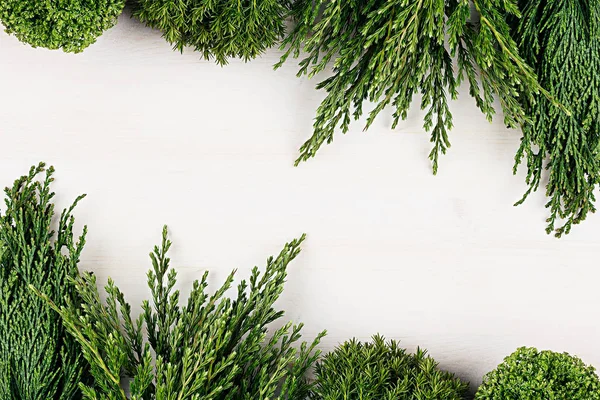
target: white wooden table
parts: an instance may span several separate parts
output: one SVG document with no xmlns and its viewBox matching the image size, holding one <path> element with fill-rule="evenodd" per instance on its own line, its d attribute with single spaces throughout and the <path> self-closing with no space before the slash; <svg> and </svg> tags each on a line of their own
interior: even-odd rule
<svg viewBox="0 0 600 400">
<path fill-rule="evenodd" d="M 492 125 L 485 120 L 464 88 L 461 98 L 452 104 L 456 126 L 451 135 L 452 149 L 442 160 L 438 177 L 432 176 L 427 156 L 430 146 L 417 101 L 409 117 L 396 131 L 390 131 L 391 112 L 384 112 L 366 135 L 358 122 L 347 135 L 337 134 L 333 145 L 324 147 L 315 159 L 293 168 L 299 146 L 310 136 L 313 116 L 324 94 L 313 89 L 318 80 L 297 79 L 294 61 L 274 73 L 272 66 L 280 55 L 276 49 L 248 64 L 233 60 L 226 68 L 201 60 L 198 54 L 173 52 L 160 35 L 123 15 L 118 25 L 82 54 L 75 55 L 30 48 L 0 33 L 0 184 L 4 187 L 41 159 L 56 167 L 57 203 L 64 208 L 79 192 L 88 194 L 75 213 L 79 227 L 87 223 L 90 232 L 80 267 L 95 271 L 102 283 L 111 275 L 136 307 L 149 295 L 145 282 L 149 250 L 159 241 L 162 224 L 169 224 L 174 244 L 172 255 L 184 293 L 205 268 L 213 271 L 212 282 L 219 284 L 231 269 L 240 268 L 239 276 L 247 276 L 252 265 L 263 265 L 267 256 L 278 252 L 286 241 L 305 232 L 309 235 L 300 258 L 291 267 L 288 285 L 278 305 L 287 310 L 286 318 L 305 321 L 307 339 L 326 327 L 330 333 L 323 344 L 325 350 L 352 336 L 367 339 L 376 332 L 399 339 L 409 348 L 425 347 L 444 366 L 475 384 L 508 354 L 521 345 L 571 352 L 600 367 L 600 241 L 600 216 L 593 216 L 561 241 L 546 235 L 543 190 L 518 209 L 512 205 L 526 189 L 523 169 L 517 177 L 512 175 L 513 158 L 519 142 L 519 132 L 504 129 L 500 118 Z"/>
</svg>

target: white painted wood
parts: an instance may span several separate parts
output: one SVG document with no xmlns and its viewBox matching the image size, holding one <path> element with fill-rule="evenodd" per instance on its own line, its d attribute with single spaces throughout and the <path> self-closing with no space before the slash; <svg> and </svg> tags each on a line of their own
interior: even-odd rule
<svg viewBox="0 0 600 400">
<path fill-rule="evenodd" d="M 240 277 L 278 251 L 286 241 L 305 232 L 309 234 L 301 256 L 292 264 L 288 285 L 279 305 L 287 310 L 287 318 L 305 321 L 308 339 L 326 327 L 330 332 L 322 347 L 327 350 L 353 335 L 364 339 L 377 332 L 400 340 L 412 350 L 418 345 L 428 348 L 443 366 L 478 385 L 482 375 L 520 345 L 571 352 L 600 367 L 599 216 L 593 216 L 561 241 L 545 234 L 544 194 L 537 193 L 522 207 L 511 206 L 525 190 L 522 171 L 516 178 L 511 172 L 520 132 L 505 130 L 500 120 L 488 125 L 466 92 L 452 106 L 456 122 L 449 154 L 442 159 L 439 177 L 432 176 L 427 157 L 430 147 L 417 107 L 395 132 L 389 129 L 391 115 L 384 113 L 366 135 L 358 122 L 346 136 L 338 134 L 333 145 L 324 147 L 316 158 L 294 169 L 298 147 L 310 136 L 312 119 L 323 94 L 314 90 L 315 81 L 295 78 L 295 62 L 273 73 L 272 66 L 280 54 L 274 50 L 247 65 L 234 59 L 226 68 L 201 60 L 194 52 L 174 53 L 158 34 L 123 15 L 118 25 L 82 54 L 75 55 L 30 48 L 0 33 L 0 182 L 4 187 L 41 159 L 55 166 L 57 201 L 63 207 L 80 192 L 89 195 L 76 211 L 78 224 L 88 224 L 90 232 L 81 267 L 95 271 L 103 283 L 110 274 L 136 305 L 149 296 L 144 283 L 150 249 L 159 241 L 162 224 L 169 224 L 174 243 L 172 257 L 186 291 L 204 268 L 213 271 L 213 282 L 220 282 L 231 269 L 240 267 Z"/>
</svg>

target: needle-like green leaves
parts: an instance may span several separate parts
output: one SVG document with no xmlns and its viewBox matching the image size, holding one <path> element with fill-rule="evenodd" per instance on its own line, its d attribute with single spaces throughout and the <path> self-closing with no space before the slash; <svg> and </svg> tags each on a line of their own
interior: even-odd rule
<svg viewBox="0 0 600 400">
<path fill-rule="evenodd" d="M 573 225 L 582 222 L 590 212 L 595 212 L 595 191 L 600 181 L 600 163 L 599 159 L 600 129 L 600 0 L 529 0 L 520 2 L 523 9 L 523 18 L 515 23 L 515 34 L 522 53 L 535 69 L 543 86 L 550 91 L 554 98 L 572 111 L 571 117 L 552 105 L 544 96 L 538 96 L 533 100 L 524 95 L 523 102 L 526 111 L 534 123 L 524 126 L 522 142 L 516 158 L 515 171 L 524 158 L 528 169 L 527 180 L 529 189 L 519 204 L 523 202 L 531 192 L 536 190 L 547 176 L 546 193 L 549 199 L 547 206 L 550 210 L 547 228 L 548 233 L 554 232 L 557 237 L 569 233 Z"/>
<path fill-rule="evenodd" d="M 0 0 L 0 20 L 9 34 L 13 34 L 21 41 L 35 47 L 42 47 L 50 49 L 61 49 L 67 52 L 80 52 L 96 41 L 97 37 L 115 24 L 125 5 L 125 0 L 71 0 L 67 1 L 47 0 Z"/>
<path fill-rule="evenodd" d="M 135 4 L 134 16 L 151 27 L 161 30 L 165 39 L 176 49 L 181 51 L 188 46 L 199 52 L 207 59 L 213 58 L 220 64 L 226 64 L 230 57 L 237 57 L 247 61 L 256 57 L 275 44 L 283 37 L 285 30 L 284 20 L 289 12 L 289 0 L 206 0 L 202 1 L 192 0 L 138 0 Z"/>
<path fill-rule="evenodd" d="M 314 400 L 365 400 L 369 399 L 394 400 L 404 399 L 433 400 L 463 400 L 469 386 L 450 373 L 439 370 L 438 365 L 424 350 L 418 349 L 415 354 L 410 354 L 395 341 L 386 342 L 382 336 L 374 336 L 372 343 L 361 343 L 354 339 L 344 343 L 326 356 L 317 364 L 316 370 L 317 382 L 314 395 Z"/>
<path fill-rule="evenodd" d="M 75 286 L 84 303 L 80 308 L 72 305 L 60 307 L 44 294 L 38 291 L 63 318 L 65 325 L 81 345 L 95 380 L 94 385 L 82 385 L 85 399 L 124 400 L 128 397 L 120 384 L 122 375 L 129 379 L 130 399 L 161 400 L 200 399 L 207 400 L 239 400 L 262 399 L 304 400 L 311 388 L 304 375 L 318 357 L 317 345 L 324 333 L 320 334 L 312 344 L 300 343 L 302 325 L 285 324 L 267 335 L 268 325 L 282 317 L 284 312 L 272 308 L 282 292 L 287 273 L 287 266 L 297 255 L 304 237 L 287 244 L 277 258 L 269 258 L 263 275 L 255 266 L 248 283 L 244 280 L 237 286 L 237 296 L 230 298 L 225 295 L 233 285 L 235 271 L 229 275 L 222 286 L 211 295 L 207 293 L 208 273 L 195 283 L 186 303 L 181 304 L 176 286 L 176 272 L 171 267 L 167 253 L 171 245 L 164 227 L 161 247 L 157 246 L 151 254 L 152 268 L 148 273 L 148 283 L 153 299 L 142 304 L 142 313 L 138 319 L 132 318 L 131 309 L 122 293 L 111 280 L 106 287 L 107 301 L 102 301 L 93 275 L 85 274 L 75 280 Z M 142 331 L 145 324 L 149 339 L 144 340 Z"/>
<path fill-rule="evenodd" d="M 298 25 L 284 41 L 282 47 L 287 50 L 276 68 L 290 56 L 299 57 L 303 51 L 309 54 L 300 63 L 300 74 L 314 75 L 332 66 L 334 74 L 317 85 L 328 94 L 317 110 L 313 135 L 301 148 L 297 164 L 314 156 L 323 143 L 330 143 L 338 126 L 345 133 L 353 119 L 359 119 L 363 114 L 363 103 L 368 102 L 374 103 L 374 109 L 368 113 L 365 129 L 369 128 L 377 116 L 389 105 L 393 111 L 393 128 L 406 116 L 415 96 L 421 96 L 421 108 L 426 111 L 424 128 L 431 133 L 432 150 L 430 156 L 436 174 L 440 154 L 444 154 L 450 145 L 448 133 L 454 125 L 448 102 L 458 96 L 458 87 L 465 78 L 470 86 L 470 92 L 480 110 L 491 120 L 494 114 L 494 97 L 499 99 L 507 126 L 516 128 L 528 121 L 518 96 L 526 97 L 541 90 L 533 71 L 519 55 L 516 43 L 512 39 L 505 15 L 519 15 L 515 0 L 475 0 L 474 5 L 479 22 L 471 18 L 471 8 L 469 0 L 298 0 L 291 11 Z M 455 58 L 458 68 L 452 64 Z"/>
</svg>

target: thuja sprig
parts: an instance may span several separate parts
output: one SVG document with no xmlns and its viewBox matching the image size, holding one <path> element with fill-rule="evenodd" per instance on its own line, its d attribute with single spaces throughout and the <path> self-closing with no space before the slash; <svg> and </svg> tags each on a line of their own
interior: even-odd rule
<svg viewBox="0 0 600 400">
<path fill-rule="evenodd" d="M 132 318 L 130 305 L 111 279 L 106 287 L 107 301 L 102 303 L 93 274 L 85 274 L 75 279 L 75 287 L 83 301 L 81 308 L 74 305 L 59 306 L 47 295 L 35 289 L 36 293 L 47 301 L 62 318 L 69 331 L 81 345 L 95 380 L 93 385 L 81 385 L 86 399 L 99 399 L 122 400 L 128 397 L 120 385 L 122 376 L 130 378 L 130 399 L 178 399 L 200 398 L 208 400 L 235 399 L 305 399 L 312 386 L 305 378 L 305 373 L 317 359 L 319 352 L 316 347 L 325 332 L 319 334 L 311 344 L 304 342 L 297 348 L 302 326 L 289 323 L 267 335 L 268 325 L 282 317 L 284 312 L 273 309 L 273 305 L 282 292 L 287 273 L 287 266 L 299 253 L 304 236 L 287 244 L 277 258 L 268 258 L 266 270 L 261 274 L 257 267 L 253 268 L 248 284 L 244 279 L 238 286 L 237 297 L 229 298 L 224 296 L 234 282 L 235 270 L 229 275 L 222 286 L 211 295 L 207 294 L 208 272 L 195 282 L 186 304 L 180 305 L 179 291 L 175 290 L 176 272 L 171 267 L 167 254 L 171 245 L 164 227 L 161 246 L 151 252 L 152 268 L 148 273 L 148 283 L 153 299 L 142 303 L 143 313 L 136 319 Z M 148 339 L 144 340 L 141 329 L 146 326 Z"/>
<path fill-rule="evenodd" d="M 588 214 L 595 212 L 595 191 L 600 181 L 599 147 L 600 143 L 600 79 L 597 74 L 600 69 L 600 2 L 595 0 L 559 1 L 528 0 L 520 2 L 523 10 L 523 17 L 514 23 L 514 32 L 523 55 L 535 69 L 542 85 L 546 87 L 557 100 L 572 110 L 572 118 L 557 110 L 544 96 L 536 96 L 533 100 L 526 96 L 522 99 L 526 112 L 533 119 L 533 123 L 524 126 L 521 145 L 515 159 L 514 173 L 524 159 L 528 170 L 526 180 L 529 188 L 518 204 L 523 203 L 530 193 L 538 189 L 544 176 L 548 179 L 546 185 L 547 207 L 550 211 L 546 231 L 559 237 L 570 232 L 572 226 L 585 220 Z"/>
<path fill-rule="evenodd" d="M 54 169 L 42 163 L 30 169 L 29 174 L 18 178 L 12 187 L 5 189 L 5 210 L 0 215 L 0 399 L 72 400 L 82 398 L 77 384 L 89 381 L 88 366 L 76 341 L 67 333 L 59 316 L 55 313 L 40 299 L 28 290 L 29 285 L 55 298 L 57 306 L 78 305 L 81 301 L 69 281 L 79 275 L 77 265 L 85 243 L 86 227 L 78 240 L 74 233 L 74 219 L 72 212 L 82 196 L 78 197 L 70 208 L 63 210 L 56 225 L 55 217 L 54 194 L 51 190 Z M 42 174 L 46 174 L 42 181 L 37 178 Z"/>
<path fill-rule="evenodd" d="M 322 145 L 333 141 L 335 130 L 339 127 L 343 133 L 347 132 L 351 121 L 362 117 L 364 101 L 376 104 L 368 115 L 365 130 L 369 128 L 382 110 L 389 106 L 394 110 L 392 128 L 396 127 L 400 120 L 406 118 L 414 96 L 421 95 L 421 108 L 425 110 L 424 129 L 431 132 L 432 150 L 430 154 L 434 174 L 438 169 L 439 156 L 451 146 L 447 135 L 454 125 L 448 101 L 457 98 L 459 85 L 466 79 L 477 106 L 489 120 L 495 115 L 494 100 L 498 96 L 504 115 L 504 121 L 507 126 L 517 128 L 530 122 L 518 98 L 541 93 L 548 95 L 539 85 L 534 72 L 519 55 L 517 46 L 510 35 L 510 29 L 505 19 L 506 14 L 520 16 L 515 0 L 474 0 L 475 6 L 481 22 L 475 23 L 471 18 L 470 2 L 466 0 L 409 1 L 405 0 L 300 0 L 293 5 L 292 14 L 297 24 L 289 36 L 283 41 L 282 48 L 286 50 L 276 68 L 282 65 L 289 56 L 298 57 L 304 52 L 308 55 L 300 61 L 299 75 L 306 74 L 311 77 L 332 65 L 333 75 L 318 84 L 317 88 L 325 90 L 328 94 L 317 110 L 312 137 L 302 146 L 296 165 L 314 156 Z M 453 69 L 453 58 L 457 59 L 458 69 Z"/>
</svg>

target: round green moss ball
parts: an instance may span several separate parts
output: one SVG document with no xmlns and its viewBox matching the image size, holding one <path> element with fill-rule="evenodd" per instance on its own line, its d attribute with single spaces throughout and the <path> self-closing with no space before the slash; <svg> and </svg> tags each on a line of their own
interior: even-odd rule
<svg viewBox="0 0 600 400">
<path fill-rule="evenodd" d="M 15 35 L 19 40 L 34 47 L 41 47 L 51 49 L 61 49 L 67 52 L 80 52 L 91 44 L 107 29 L 114 26 L 125 5 L 125 0 L 0 0 L 0 21 L 4 26 L 7 33 Z"/>
<path fill-rule="evenodd" d="M 565 353 L 558 353 L 550 351 L 538 351 L 537 349 L 524 347 L 509 356 L 494 370 L 486 375 L 476 395 L 476 400 L 600 400 L 600 379 L 592 366 L 587 366 L 578 358 Z"/>
<path fill-rule="evenodd" d="M 245 0 L 231 1 L 217 0 L 207 1 L 185 0 L 137 0 L 134 5 L 134 16 L 148 26 L 161 31 L 165 39 L 177 50 L 183 51 L 187 46 L 199 52 L 206 59 L 214 59 L 220 64 L 226 64 L 229 58 L 240 58 L 247 61 L 256 57 L 279 42 L 285 33 L 285 20 L 290 11 L 290 0 Z"/>
<path fill-rule="evenodd" d="M 414 354 L 410 354 L 395 341 L 386 342 L 382 336 L 374 336 L 372 342 L 363 343 L 353 339 L 343 344 L 322 358 L 316 367 L 316 382 L 313 399 L 317 400 L 368 399 L 374 400 L 397 399 L 448 400 L 463 400 L 469 386 L 450 373 L 440 370 L 434 359 L 427 355 L 425 351 L 420 349 Z"/>
</svg>

